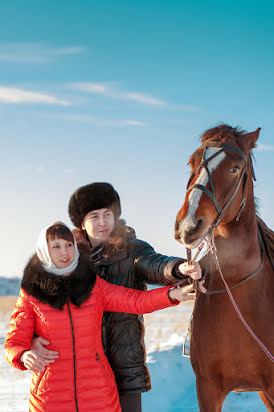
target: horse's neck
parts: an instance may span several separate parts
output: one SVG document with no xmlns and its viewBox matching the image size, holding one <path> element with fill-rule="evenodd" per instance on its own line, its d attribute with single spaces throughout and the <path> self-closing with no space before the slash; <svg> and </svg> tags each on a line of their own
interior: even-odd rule
<svg viewBox="0 0 274 412">
<path fill-rule="evenodd" d="M 258 229 L 254 203 L 245 208 L 238 222 L 235 220 L 229 223 L 219 225 L 215 239 L 218 258 L 221 266 L 226 273 L 228 279 L 239 281 L 254 271 L 259 266 L 261 257 L 260 254 L 260 249 L 258 241 Z M 213 269 L 215 265 L 210 264 Z"/>
</svg>

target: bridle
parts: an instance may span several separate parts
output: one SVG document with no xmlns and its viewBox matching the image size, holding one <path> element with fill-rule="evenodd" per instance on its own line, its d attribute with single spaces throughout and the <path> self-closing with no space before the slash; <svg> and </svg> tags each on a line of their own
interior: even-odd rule
<svg viewBox="0 0 274 412">
<path fill-rule="evenodd" d="M 240 207 L 235 220 L 238 221 L 246 203 L 245 193 L 247 178 L 247 159 L 244 153 L 240 149 L 226 143 L 221 143 L 214 141 L 202 143 L 204 149 L 202 159 L 199 165 L 192 174 L 187 185 L 187 193 L 188 193 L 195 188 L 200 190 L 207 195 L 209 199 L 213 202 L 218 214 L 207 234 L 208 244 L 208 248 L 213 256 L 218 271 L 225 286 L 225 289 L 212 291 L 207 291 L 206 294 L 214 294 L 223 292 L 227 292 L 230 300 L 238 316 L 248 332 L 259 345 L 271 361 L 274 362 L 274 355 L 268 350 L 264 344 L 255 334 L 242 315 L 232 295 L 230 290 L 252 278 L 259 274 L 264 264 L 264 247 L 260 231 L 260 227 L 258 225 L 258 238 L 260 247 L 261 261 L 259 267 L 245 278 L 233 286 L 229 287 L 225 279 L 218 260 L 213 231 L 220 221 L 223 214 L 232 202 L 238 192 L 238 191 L 243 180 L 242 198 Z M 240 155 L 244 161 L 244 168 L 243 168 L 239 179 L 230 198 L 222 208 L 216 198 L 214 184 L 208 167 L 208 163 L 225 150 L 231 151 Z M 203 185 L 199 184 L 189 185 L 195 176 L 203 167 L 206 171 L 208 176 L 211 191 Z M 205 158 L 205 154 L 208 147 L 216 147 L 220 149 L 208 158 Z M 197 256 L 197 254 L 191 263 L 191 253 L 190 249 L 187 249 L 188 262 L 193 264 Z M 253 179 L 256 180 L 252 163 L 252 158 L 251 160 L 251 170 Z M 198 291 L 198 282 L 194 280 L 194 288 Z"/>
<path fill-rule="evenodd" d="M 244 153 L 237 147 L 224 143 L 213 141 L 209 142 L 204 142 L 202 145 L 204 148 L 202 159 L 199 165 L 192 174 L 189 180 L 186 193 L 190 192 L 192 189 L 197 188 L 207 195 L 213 203 L 217 211 L 218 215 L 208 231 L 204 239 L 207 244 L 207 250 L 211 250 L 215 260 L 217 259 L 216 248 L 214 248 L 215 252 L 214 254 L 209 246 L 214 240 L 214 236 L 213 232 L 219 223 L 222 216 L 235 197 L 243 180 L 242 198 L 240 207 L 235 220 L 238 221 L 246 203 L 245 194 L 247 178 L 248 177 L 247 170 L 247 159 Z M 244 165 L 240 177 L 234 190 L 231 196 L 224 206 L 220 207 L 215 195 L 215 190 L 213 180 L 208 167 L 208 163 L 225 150 L 229 150 L 238 154 L 244 159 Z M 258 239 L 260 250 L 260 266 L 253 272 L 237 283 L 229 287 L 230 290 L 253 278 L 260 273 L 264 263 L 264 246 L 259 228 L 258 226 Z M 203 167 L 206 170 L 211 188 L 211 191 L 203 185 L 199 184 L 194 184 L 189 186 L 194 177 Z M 216 147 L 220 149 L 208 158 L 205 160 L 205 155 L 207 147 Z M 211 290 L 206 292 L 206 294 L 214 294 L 226 292 L 228 289 L 221 289 L 219 290 Z M 194 263 L 199 254 L 202 249 L 203 245 L 201 244 L 192 262 L 192 265 Z M 252 162 L 251 158 L 251 171 L 253 179 L 256 180 Z M 189 249 L 187 249 L 188 261 L 191 262 L 191 253 Z M 194 288 L 198 291 L 198 283 L 195 281 Z M 207 273 L 205 273 L 202 279 L 206 278 Z"/>
<path fill-rule="evenodd" d="M 209 231 L 212 233 L 219 223 L 222 216 L 227 209 L 230 205 L 238 192 L 238 191 L 243 180 L 242 198 L 239 210 L 237 214 L 236 219 L 238 221 L 243 210 L 246 202 L 245 196 L 245 192 L 247 179 L 247 159 L 243 151 L 236 147 L 226 143 L 221 143 L 214 141 L 209 141 L 202 144 L 204 148 L 202 159 L 199 165 L 192 174 L 188 182 L 186 194 L 194 189 L 198 189 L 202 191 L 213 203 L 218 214 Z M 241 173 L 240 177 L 234 190 L 231 196 L 222 208 L 216 198 L 214 184 L 210 172 L 208 168 L 208 163 L 223 152 L 226 150 L 231 151 L 241 156 L 244 161 L 244 166 Z M 211 192 L 206 186 L 199 184 L 194 184 L 190 186 L 191 182 L 196 175 L 203 167 L 206 171 L 208 176 Z M 216 147 L 220 149 L 208 158 L 205 158 L 206 150 L 209 147 Z M 253 168 L 252 162 L 251 160 L 251 164 L 252 176 L 255 181 L 256 180 Z"/>
</svg>

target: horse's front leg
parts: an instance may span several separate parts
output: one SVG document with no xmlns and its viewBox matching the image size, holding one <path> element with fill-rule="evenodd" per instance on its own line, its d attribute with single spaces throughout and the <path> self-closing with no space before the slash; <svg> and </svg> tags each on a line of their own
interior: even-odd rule
<svg viewBox="0 0 274 412">
<path fill-rule="evenodd" d="M 223 403 L 225 398 L 227 394 L 223 390 L 221 384 L 216 380 L 210 380 L 203 377 L 196 377 L 196 381 L 197 393 L 200 410 L 200 412 L 221 412 Z"/>
</svg>

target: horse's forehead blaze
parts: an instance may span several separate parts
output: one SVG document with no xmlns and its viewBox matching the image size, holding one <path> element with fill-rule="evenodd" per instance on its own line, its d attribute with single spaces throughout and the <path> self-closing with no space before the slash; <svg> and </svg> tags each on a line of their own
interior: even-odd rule
<svg viewBox="0 0 274 412">
<path fill-rule="evenodd" d="M 200 189 L 194 188 L 187 195 L 184 203 L 181 209 L 178 214 L 179 221 L 185 217 L 185 216 L 190 215 L 193 217 L 197 211 L 201 197 L 203 193 Z M 209 173 L 212 174 L 226 157 L 226 153 L 222 152 L 216 156 L 216 157 L 209 161 L 208 166 Z M 194 179 L 190 183 L 190 185 L 195 184 L 199 184 L 203 186 L 206 186 L 208 182 L 208 175 L 204 167 L 197 174 Z M 212 147 L 208 147 L 205 153 L 204 159 L 208 159 L 214 154 L 220 150 L 220 148 Z M 194 159 L 192 157 L 192 162 Z"/>
</svg>

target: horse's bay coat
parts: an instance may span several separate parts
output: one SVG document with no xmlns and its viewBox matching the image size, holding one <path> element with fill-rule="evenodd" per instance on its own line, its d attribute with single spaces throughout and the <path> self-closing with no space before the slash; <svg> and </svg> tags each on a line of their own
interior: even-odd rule
<svg viewBox="0 0 274 412">
<path fill-rule="evenodd" d="M 30 397 L 29 408 L 30 412 L 87 412 L 92 411 L 117 412 L 121 410 L 114 376 L 103 349 L 101 339 L 101 326 L 103 311 L 125 311 L 139 314 L 149 312 L 172 305 L 168 297 L 168 287 L 146 292 L 134 290 L 110 284 L 96 276 L 90 264 L 80 260 L 79 266 L 73 274 L 66 278 L 47 274 L 42 269 L 35 256 L 26 269 L 23 280 L 20 295 L 13 311 L 5 344 L 5 357 L 11 365 L 21 370 L 26 369 L 20 361 L 20 357 L 23 351 L 29 350 L 34 332 L 51 342 L 46 348 L 59 351 L 59 357 L 54 363 L 47 366 L 44 372 L 33 374 Z"/>
<path fill-rule="evenodd" d="M 201 138 L 202 145 L 193 153 L 189 160 L 192 174 L 189 181 L 189 188 L 183 205 L 177 215 L 175 230 L 176 239 L 188 246 L 196 245 L 214 230 L 216 253 L 206 253 L 200 261 L 201 268 L 206 275 L 207 294 L 198 293 L 193 314 L 190 355 L 195 376 L 200 412 L 221 412 L 225 397 L 233 390 L 258 390 L 261 397 L 270 412 L 274 412 L 274 365 L 272 358 L 274 339 L 274 277 L 273 268 L 274 246 L 274 233 L 257 217 L 254 199 L 253 186 L 254 175 L 251 150 L 255 147 L 260 129 L 250 133 L 243 132 L 224 123 L 205 132 Z M 209 163 L 224 154 L 224 158 L 213 171 Z M 190 202 L 191 192 L 201 192 L 197 203 Z M 224 287 L 223 277 L 231 290 L 233 300 L 223 291 Z M 208 180 L 198 181 L 205 168 L 207 170 Z M 206 153 L 211 147 L 216 150 L 210 161 Z M 191 224 L 189 216 L 193 217 Z M 219 263 L 216 267 L 216 258 Z"/>
</svg>

